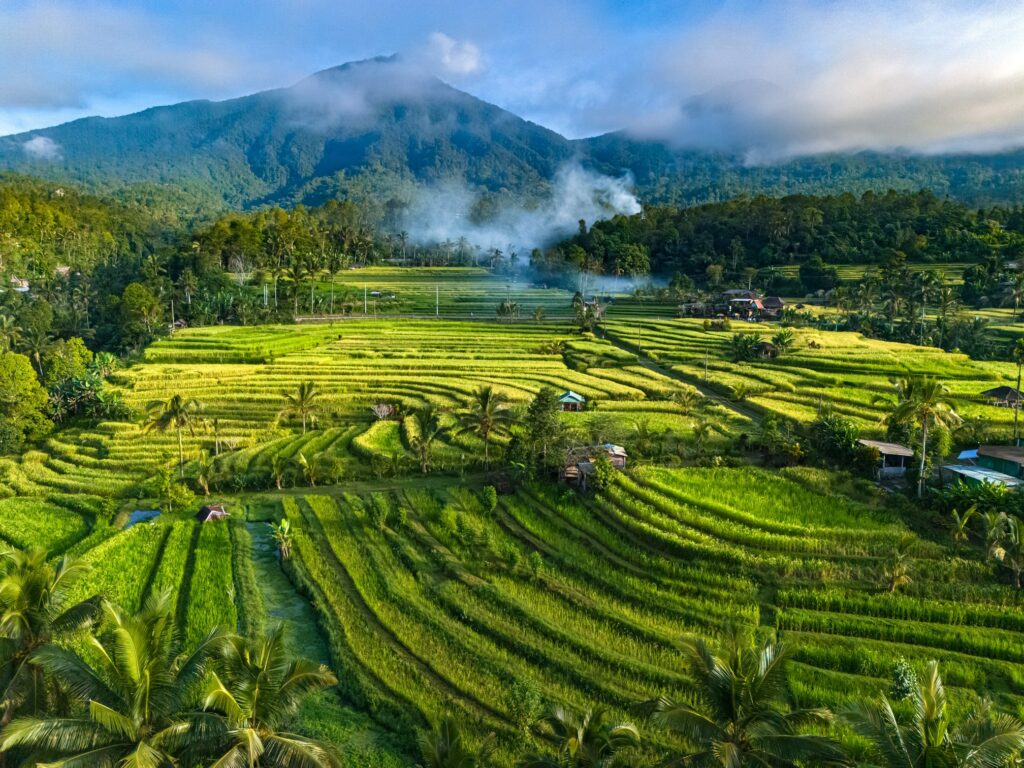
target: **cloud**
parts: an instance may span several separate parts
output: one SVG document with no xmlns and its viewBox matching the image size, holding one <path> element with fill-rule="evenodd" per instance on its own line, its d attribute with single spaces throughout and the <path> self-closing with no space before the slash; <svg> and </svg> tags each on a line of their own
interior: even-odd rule
<svg viewBox="0 0 1024 768">
<path fill-rule="evenodd" d="M 837 151 L 908 149 L 921 152 L 990 151 L 1024 144 L 1024 3 L 973 4 L 917 0 L 897 4 L 874 1 L 809 4 L 790 1 L 757 9 L 727 10 L 678 36 L 664 46 L 637 76 L 647 84 L 640 96 L 623 95 L 635 118 L 622 113 L 623 122 L 637 135 L 670 140 L 681 145 L 741 152 L 752 162 L 767 162 L 792 156 Z"/>
<path fill-rule="evenodd" d="M 464 76 L 476 73 L 482 68 L 482 57 L 480 49 L 477 45 L 469 41 L 458 41 L 442 32 L 434 32 L 429 36 L 426 51 L 428 58 L 439 66 L 441 73 L 458 76 Z"/>
<path fill-rule="evenodd" d="M 0 6 L 0 70 L 6 74 L 0 88 L 0 108 L 81 108 L 98 97 L 125 91 L 158 93 L 162 90 L 197 89 L 208 94 L 231 94 L 234 89 L 254 80 L 253 74 L 266 73 L 267 67 L 210 30 L 195 29 L 187 40 L 168 33 L 162 20 L 136 7 L 108 2 L 71 2 L 67 0 L 31 0 Z"/>
<path fill-rule="evenodd" d="M 628 176 L 616 178 L 595 173 L 585 169 L 578 163 L 569 163 L 562 166 L 557 173 L 549 195 L 535 208 L 506 205 L 484 223 L 474 223 L 472 215 L 478 192 L 459 184 L 451 183 L 422 190 L 404 215 L 403 226 L 417 242 L 433 243 L 464 238 L 482 248 L 515 248 L 521 251 L 540 245 L 545 245 L 567 236 L 576 230 L 580 219 L 590 222 L 620 214 L 632 215 L 642 210 L 632 190 L 633 180 Z"/>
<path fill-rule="evenodd" d="M 32 158 L 49 161 L 55 160 L 60 158 L 60 145 L 56 142 L 49 138 L 44 136 L 36 136 L 22 143 L 22 150 Z"/>
</svg>

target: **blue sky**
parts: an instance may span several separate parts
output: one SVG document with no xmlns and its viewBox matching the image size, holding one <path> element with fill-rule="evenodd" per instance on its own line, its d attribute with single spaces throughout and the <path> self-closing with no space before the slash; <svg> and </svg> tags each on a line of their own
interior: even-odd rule
<svg viewBox="0 0 1024 768">
<path fill-rule="evenodd" d="M 987 150 L 1019 145 L 1024 134 L 1024 2 L 952 0 L 777 0 L 773 2 L 562 1 L 340 0 L 2 0 L 0 14 L 0 135 L 40 127 L 91 114 L 115 115 L 192 98 L 224 98 L 292 83 L 319 69 L 380 54 L 401 53 L 456 86 L 572 137 L 620 129 L 681 144 L 745 149 L 754 160 L 837 149 Z"/>
</svg>

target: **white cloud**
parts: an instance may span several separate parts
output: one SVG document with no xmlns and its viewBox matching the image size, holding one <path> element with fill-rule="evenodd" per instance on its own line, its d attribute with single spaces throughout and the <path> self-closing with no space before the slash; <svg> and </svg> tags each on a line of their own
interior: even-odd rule
<svg viewBox="0 0 1024 768">
<path fill-rule="evenodd" d="M 48 137 L 42 136 L 36 136 L 22 143 L 22 150 L 31 157 L 35 159 L 45 160 L 49 161 L 59 159 L 60 155 L 60 145 Z"/>
<path fill-rule="evenodd" d="M 479 71 L 483 66 L 481 51 L 477 45 L 470 41 L 459 41 L 442 32 L 434 32 L 429 36 L 427 46 L 427 55 L 440 66 L 441 73 L 458 76 L 464 76 L 473 74 Z"/>
<path fill-rule="evenodd" d="M 920 0 L 898 4 L 875 1 L 820 4 L 789 2 L 767 6 L 758 12 L 724 12 L 673 40 L 650 64 L 639 117 L 627 123 L 639 133 L 695 146 L 744 151 L 752 162 L 811 153 L 854 150 L 987 151 L 1024 144 L 1024 4 L 1003 2 L 986 5 Z"/>
</svg>

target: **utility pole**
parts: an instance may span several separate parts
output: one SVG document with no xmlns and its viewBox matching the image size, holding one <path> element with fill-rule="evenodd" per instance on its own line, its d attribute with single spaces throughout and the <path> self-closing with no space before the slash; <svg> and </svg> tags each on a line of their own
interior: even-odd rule
<svg viewBox="0 0 1024 768">
<path fill-rule="evenodd" d="M 435 317 L 439 317 L 439 286 L 435 284 Z"/>
<path fill-rule="evenodd" d="M 708 379 L 708 354 L 706 351 L 705 355 L 704 366 L 704 379 L 706 383 Z"/>
<path fill-rule="evenodd" d="M 170 301 L 171 328 L 171 332 L 173 332 L 175 326 L 174 307 L 173 297 Z"/>
<path fill-rule="evenodd" d="M 367 287 L 364 283 L 364 315 L 365 317 L 368 313 L 367 300 Z"/>
</svg>

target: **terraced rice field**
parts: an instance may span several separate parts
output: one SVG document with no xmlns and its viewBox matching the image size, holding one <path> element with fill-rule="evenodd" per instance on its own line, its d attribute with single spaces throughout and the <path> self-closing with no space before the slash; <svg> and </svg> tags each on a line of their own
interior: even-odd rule
<svg viewBox="0 0 1024 768">
<path fill-rule="evenodd" d="M 266 474 L 275 455 L 289 461 L 301 454 L 337 461 L 344 477 L 369 477 L 373 457 L 411 459 L 406 425 L 392 422 L 374 424 L 371 405 L 384 401 L 407 412 L 429 402 L 449 411 L 463 407 L 477 388 L 492 384 L 517 404 L 526 404 L 543 386 L 582 393 L 597 409 L 564 417 L 583 432 L 597 419 L 615 434 L 627 434 L 639 422 L 656 431 L 670 430 L 684 439 L 693 424 L 669 398 L 689 385 L 638 366 L 635 358 L 604 341 L 580 339 L 562 326 L 403 320 L 355 320 L 329 325 L 197 328 L 184 331 L 147 349 L 145 363 L 120 372 L 117 381 L 128 403 L 142 414 L 147 403 L 180 394 L 203 403 L 202 418 L 195 435 L 184 435 L 189 460 L 203 447 L 212 454 L 219 442 L 223 470 L 236 478 Z M 175 432 L 143 434 L 141 419 L 133 423 L 103 423 L 89 429 L 64 430 L 18 460 L 0 460 L 0 494 L 43 498 L 52 494 L 95 494 L 114 499 L 148 495 L 144 486 L 158 467 L 177 461 Z M 320 390 L 317 427 L 303 435 L 298 421 L 280 421 L 284 393 L 294 391 L 304 381 L 314 381 Z M 479 459 L 483 449 L 478 438 L 468 435 L 438 441 L 433 450 L 438 468 L 456 469 Z M 721 409 L 714 418 L 724 434 L 743 421 Z M 566 364 L 583 353 L 592 367 L 576 371 Z"/>
<path fill-rule="evenodd" d="M 907 528 L 882 508 L 828 492 L 829 475 L 801 468 L 776 474 L 754 469 L 673 470 L 643 467 L 596 496 L 585 500 L 545 485 L 527 485 L 488 511 L 479 497 L 463 488 L 426 491 L 407 486 L 381 493 L 288 496 L 281 509 L 301 532 L 295 565 L 327 627 L 335 657 L 346 669 L 352 696 L 370 711 L 397 713 L 415 723 L 452 710 L 483 732 L 516 733 L 524 689 L 581 708 L 608 703 L 624 717 L 637 700 L 684 689 L 673 644 L 685 633 L 709 634 L 728 621 L 772 627 L 798 648 L 792 693 L 799 703 L 837 705 L 887 689 L 894 660 L 902 655 L 916 665 L 938 657 L 959 702 L 985 688 L 1012 711 L 1024 705 L 1023 655 L 1015 634 L 1024 624 L 1020 599 L 1005 587 L 993 585 L 986 565 L 949 558 L 945 546 L 918 539 L 912 566 L 915 582 L 905 595 L 880 594 L 881 563 Z M 379 509 L 387 508 L 389 523 L 381 528 Z"/>
<path fill-rule="evenodd" d="M 805 424 L 815 420 L 820 408 L 827 406 L 856 422 L 865 432 L 882 434 L 884 428 L 880 422 L 885 413 L 885 405 L 874 400 L 891 394 L 890 377 L 921 373 L 935 377 L 949 386 L 960 415 L 967 419 L 982 419 L 991 432 L 990 440 L 1005 438 L 1012 425 L 1012 410 L 988 405 L 979 393 L 1001 385 L 1015 383 L 1016 367 L 1009 363 L 973 360 L 962 354 L 948 353 L 938 349 L 868 339 L 856 333 L 794 329 L 795 343 L 793 350 L 775 359 L 736 363 L 729 357 L 728 342 L 734 332 L 749 332 L 768 339 L 779 329 L 773 325 L 734 323 L 731 331 L 705 331 L 700 320 L 681 319 L 664 321 L 650 320 L 626 323 L 611 321 L 606 324 L 608 338 L 632 350 L 641 349 L 643 354 L 686 380 L 729 396 L 735 386 L 742 385 L 748 391 L 747 402 L 764 411 Z"/>
</svg>

